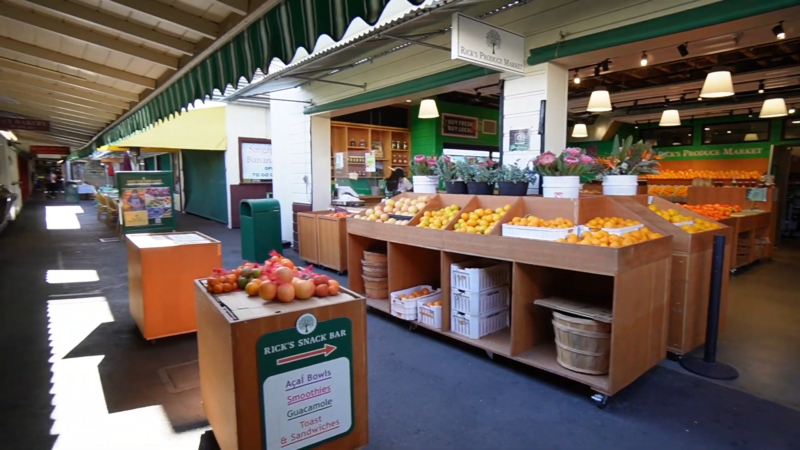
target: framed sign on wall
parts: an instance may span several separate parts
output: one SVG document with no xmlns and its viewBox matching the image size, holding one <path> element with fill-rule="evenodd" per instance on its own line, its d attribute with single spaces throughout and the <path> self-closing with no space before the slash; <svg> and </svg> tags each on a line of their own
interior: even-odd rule
<svg viewBox="0 0 800 450">
<path fill-rule="evenodd" d="M 441 134 L 445 136 L 450 136 L 477 139 L 479 131 L 478 124 L 478 118 L 472 117 L 449 114 L 442 114 L 442 129 Z"/>
<path fill-rule="evenodd" d="M 256 183 L 271 182 L 273 177 L 272 145 L 270 139 L 264 139 L 240 137 L 238 140 L 239 145 L 240 167 L 240 175 L 241 183 Z"/>
</svg>

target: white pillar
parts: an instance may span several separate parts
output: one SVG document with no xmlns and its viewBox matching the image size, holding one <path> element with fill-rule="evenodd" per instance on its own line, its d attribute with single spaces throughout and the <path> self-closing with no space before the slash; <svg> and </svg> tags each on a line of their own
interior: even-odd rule
<svg viewBox="0 0 800 450">
<path fill-rule="evenodd" d="M 522 167 L 530 160 L 544 151 L 559 153 L 566 147 L 567 135 L 567 119 L 568 73 L 567 68 L 551 63 L 544 63 L 526 68 L 526 75 L 505 77 L 503 104 L 503 140 L 504 164 L 517 164 Z M 530 152 L 508 152 L 510 130 L 528 129 L 530 133 Z M 546 100 L 544 149 L 542 148 L 539 130 L 541 111 L 541 100 Z"/>
<path fill-rule="evenodd" d="M 332 164 L 331 157 L 332 153 L 331 148 L 331 134 L 330 119 L 325 117 L 311 116 L 311 153 L 312 161 L 311 165 L 312 173 L 312 206 L 314 210 L 318 210 L 327 209 L 331 203 L 331 173 Z"/>
</svg>

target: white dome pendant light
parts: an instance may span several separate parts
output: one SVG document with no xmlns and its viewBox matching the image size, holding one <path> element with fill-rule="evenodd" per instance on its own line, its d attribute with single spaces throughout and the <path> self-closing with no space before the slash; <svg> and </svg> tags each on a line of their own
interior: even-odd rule
<svg viewBox="0 0 800 450">
<path fill-rule="evenodd" d="M 598 86 L 591 94 L 587 108 L 587 112 L 603 112 L 612 111 L 612 106 L 608 90 L 603 86 Z"/>
<path fill-rule="evenodd" d="M 708 74 L 701 90 L 700 97 L 707 98 L 720 98 L 732 96 L 735 94 L 731 74 L 727 68 L 719 66 L 712 68 L 711 72 Z"/>
<path fill-rule="evenodd" d="M 421 101 L 418 118 L 425 119 L 438 118 L 439 114 L 437 106 L 435 100 L 431 99 L 425 99 Z"/>
<path fill-rule="evenodd" d="M 578 123 L 574 125 L 571 137 L 580 138 L 584 138 L 588 137 L 588 132 L 586 124 Z"/>
<path fill-rule="evenodd" d="M 763 104 L 761 110 L 759 114 L 759 118 L 770 118 L 783 117 L 788 115 L 787 107 L 783 98 L 772 98 L 770 99 L 766 99 Z"/>
<path fill-rule="evenodd" d="M 668 109 L 663 112 L 658 126 L 666 127 L 673 126 L 681 126 L 681 120 L 679 111 L 675 109 Z"/>
</svg>

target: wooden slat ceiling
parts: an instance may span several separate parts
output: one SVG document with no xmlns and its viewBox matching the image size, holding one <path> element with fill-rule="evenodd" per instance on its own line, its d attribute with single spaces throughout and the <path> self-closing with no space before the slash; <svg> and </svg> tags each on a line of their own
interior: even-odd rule
<svg viewBox="0 0 800 450">
<path fill-rule="evenodd" d="M 263 14 L 265 7 L 273 6 L 278 0 L 0 0 L 0 111 L 1 115 L 50 120 L 51 132 L 19 132 L 20 141 L 31 143 L 55 143 L 76 148 L 83 146 L 96 134 L 171 78 L 180 69 L 193 62 L 194 57 L 215 45 L 215 40 L 254 15 Z"/>
</svg>

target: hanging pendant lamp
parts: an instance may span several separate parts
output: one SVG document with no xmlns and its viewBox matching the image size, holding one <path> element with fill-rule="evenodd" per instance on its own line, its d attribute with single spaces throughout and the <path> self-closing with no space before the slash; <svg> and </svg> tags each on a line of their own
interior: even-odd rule
<svg viewBox="0 0 800 450">
<path fill-rule="evenodd" d="M 679 111 L 675 109 L 668 109 L 663 112 L 659 125 L 663 127 L 676 126 L 681 126 L 681 121 Z"/>
<path fill-rule="evenodd" d="M 721 98 L 735 95 L 731 73 L 727 68 L 719 66 L 713 68 L 707 76 L 702 88 L 700 95 L 700 97 L 707 98 Z"/>
<path fill-rule="evenodd" d="M 757 134 L 755 133 L 748 133 L 744 136 L 744 140 L 745 142 L 754 141 L 758 141 L 759 139 Z"/>
<path fill-rule="evenodd" d="M 584 138 L 588 137 L 588 132 L 587 127 L 585 124 L 579 123 L 574 125 L 571 137 L 580 138 Z"/>
<path fill-rule="evenodd" d="M 438 109 L 435 100 L 431 99 L 425 99 L 421 101 L 418 118 L 423 119 L 437 118 L 439 115 Z"/>
<path fill-rule="evenodd" d="M 787 108 L 785 102 L 783 98 L 773 98 L 769 99 L 766 99 L 763 104 L 761 110 L 759 114 L 759 118 L 773 118 L 787 116 L 788 114 Z"/>
<path fill-rule="evenodd" d="M 591 94 L 587 108 L 587 112 L 603 112 L 612 111 L 612 106 L 608 90 L 603 86 L 598 86 Z"/>
</svg>

